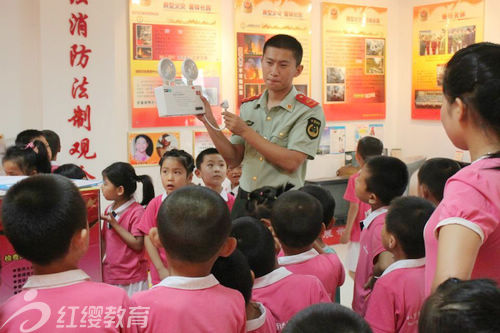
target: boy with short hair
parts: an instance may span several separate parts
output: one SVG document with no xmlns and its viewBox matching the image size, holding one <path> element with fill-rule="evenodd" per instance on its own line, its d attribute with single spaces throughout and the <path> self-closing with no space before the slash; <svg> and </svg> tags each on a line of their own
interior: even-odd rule
<svg viewBox="0 0 500 333">
<path fill-rule="evenodd" d="M 86 205 L 78 189 L 69 179 L 58 175 L 34 175 L 14 185 L 7 193 L 2 203 L 2 221 L 5 233 L 17 253 L 32 263 L 34 275 L 30 276 L 23 287 L 23 291 L 7 300 L 0 308 L 0 330 L 8 332 L 22 331 L 28 325 L 36 325 L 36 332 L 54 332 L 60 329 L 114 332 L 135 331 L 135 327 L 128 320 L 131 302 L 123 289 L 106 284 L 89 281 L 90 277 L 78 268 L 78 262 L 88 249 L 89 243 L 89 234 Z M 90 318 L 87 314 L 90 308 L 105 310 L 99 318 Z M 42 317 L 38 311 L 26 311 L 31 306 L 41 308 Z M 110 308 L 116 309 L 114 313 L 108 314 Z M 24 307 L 25 311 L 17 312 Z"/>
<path fill-rule="evenodd" d="M 460 165 L 456 161 L 446 158 L 433 158 L 426 161 L 420 168 L 418 172 L 418 196 L 426 199 L 437 205 L 439 204 L 443 197 L 444 189 L 446 183 L 448 179 L 461 169 Z"/>
<path fill-rule="evenodd" d="M 220 194 L 227 204 L 230 211 L 231 210 L 235 201 L 235 197 L 224 189 L 222 185 L 226 177 L 227 167 L 225 160 L 223 158 L 215 148 L 207 148 L 198 154 L 196 158 L 196 166 L 195 175 L 203 180 L 204 185 L 209 188 Z"/>
<path fill-rule="evenodd" d="M 150 236 L 154 245 L 165 249 L 170 275 L 149 290 L 134 294 L 133 299 L 138 305 L 150 308 L 149 317 L 149 324 L 145 332 L 188 332 L 192 331 L 215 332 L 245 332 L 245 305 L 243 297 L 239 292 L 222 286 L 210 272 L 214 263 L 219 256 L 229 256 L 236 246 L 236 240 L 229 236 L 231 225 L 228 208 L 219 194 L 205 187 L 187 186 L 176 190 L 167 197 L 160 207 L 157 226 L 151 229 Z"/>
<path fill-rule="evenodd" d="M 359 243 L 361 230 L 360 223 L 366 216 L 366 212 L 371 208 L 367 203 L 360 201 L 355 192 L 355 182 L 361 172 L 359 171 L 350 176 L 348 182 L 344 195 L 344 199 L 349 202 L 349 208 L 346 222 L 346 226 L 340 240 L 341 243 L 348 243 L 348 249 L 346 261 L 346 268 L 351 276 L 354 280 L 357 262 L 359 257 L 360 247 Z M 383 150 L 383 143 L 377 138 L 370 136 L 365 136 L 358 141 L 355 156 L 357 162 L 362 168 L 367 159 L 372 156 L 378 156 L 382 154 Z"/>
<path fill-rule="evenodd" d="M 407 186 L 409 177 L 406 164 L 397 158 L 384 156 L 376 156 L 368 159 L 356 181 L 355 188 L 358 198 L 371 206 L 371 213 L 362 221 L 360 241 L 360 254 L 356 269 L 356 274 L 354 280 L 354 291 L 352 309 L 364 317 L 366 309 L 366 300 L 375 281 L 393 261 L 392 254 L 384 249 L 381 238 L 381 232 L 387 212 L 387 207 L 393 199 L 403 194 Z"/>
<path fill-rule="evenodd" d="M 233 221 L 232 236 L 238 240 L 238 248 L 246 257 L 251 268 L 255 275 L 253 290 L 253 299 L 262 303 L 268 308 L 276 320 L 277 332 L 281 331 L 288 321 L 299 311 L 313 304 L 331 301 L 324 287 L 317 277 L 309 275 L 294 274 L 284 267 L 279 267 L 277 263 L 273 236 L 263 223 L 252 217 L 241 217 Z"/>
<path fill-rule="evenodd" d="M 320 253 L 312 247 L 317 238 L 321 236 L 325 229 L 323 222 L 323 209 L 320 202 L 310 194 L 300 191 L 290 191 L 280 196 L 276 201 L 272 209 L 271 222 L 274 231 L 281 244 L 284 254 L 284 256 L 278 258 L 278 264 L 297 274 L 308 274 L 316 276 L 323 284 L 331 300 L 335 300 L 335 290 L 344 283 L 345 275 L 344 269 L 337 255 L 333 253 Z"/>
<path fill-rule="evenodd" d="M 51 130 L 47 129 L 41 131 L 45 137 L 50 147 L 52 154 L 51 164 L 52 166 L 52 173 L 56 168 L 57 170 L 58 165 L 56 161 L 58 153 L 61 151 L 61 147 L 60 138 L 58 134 Z"/>
<path fill-rule="evenodd" d="M 434 211 L 434 205 L 429 201 L 416 197 L 402 197 L 392 201 L 388 211 L 381 235 L 384 248 L 394 256 L 394 262 L 385 270 L 377 281 L 369 298 L 365 318 L 375 332 L 417 332 L 420 309 L 425 299 L 424 290 L 425 248 L 423 236 L 423 231 L 426 223 Z"/>
</svg>

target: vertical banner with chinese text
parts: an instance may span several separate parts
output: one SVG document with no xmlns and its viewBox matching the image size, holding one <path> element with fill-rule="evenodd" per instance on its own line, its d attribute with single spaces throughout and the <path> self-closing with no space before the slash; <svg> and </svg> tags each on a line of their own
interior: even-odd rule
<svg viewBox="0 0 500 333">
<path fill-rule="evenodd" d="M 191 126 L 201 124 L 194 116 L 159 118 L 153 89 L 163 84 L 157 70 L 159 60 L 166 57 L 174 62 L 178 78 L 182 77 L 181 66 L 184 59 L 190 58 L 196 62 L 199 70 L 198 78 L 193 84 L 202 86 L 202 91 L 209 101 L 218 118 L 220 118 L 220 109 L 219 104 L 221 69 L 221 45 L 220 0 L 173 0 L 169 1 L 149 0 L 147 1 L 130 1 L 130 51 L 132 114 L 132 127 Z"/>
<path fill-rule="evenodd" d="M 414 7 L 413 11 L 412 90 L 412 119 L 439 120 L 442 101 L 442 78 L 446 64 L 453 54 L 462 48 L 482 40 L 484 20 L 484 0 L 460 0 L 456 1 Z"/>
<path fill-rule="evenodd" d="M 266 89 L 262 73 L 261 60 L 263 53 L 263 47 L 266 40 L 276 34 L 287 34 L 293 36 L 301 43 L 304 52 L 302 62 L 304 68 L 302 74 L 294 79 L 295 88 L 307 96 L 310 91 L 311 53 L 311 0 L 285 0 L 281 1 L 261 0 L 235 0 L 235 17 L 237 69 L 237 101 L 238 109 L 243 99 L 260 94 Z"/>
<path fill-rule="evenodd" d="M 326 121 L 353 120 L 384 119 L 386 106 L 385 97 L 386 40 L 387 22 L 387 8 L 382 8 L 332 3 L 321 3 L 322 43 L 322 100 Z"/>
</svg>

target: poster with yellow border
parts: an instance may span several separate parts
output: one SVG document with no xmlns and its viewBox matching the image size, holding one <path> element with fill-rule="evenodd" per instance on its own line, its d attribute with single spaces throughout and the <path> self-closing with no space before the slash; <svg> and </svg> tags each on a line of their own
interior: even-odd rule
<svg viewBox="0 0 500 333">
<path fill-rule="evenodd" d="M 385 87 L 386 59 L 387 9 L 383 8 L 322 2 L 321 7 L 322 39 L 322 102 L 325 115 L 327 121 L 380 119 L 384 119 L 386 111 Z"/>
<path fill-rule="evenodd" d="M 265 82 L 262 74 L 261 59 L 263 55 L 263 47 L 266 40 L 276 34 L 287 34 L 296 38 L 301 44 L 304 52 L 301 64 L 305 67 L 302 72 L 294 81 L 295 86 L 302 94 L 309 95 L 310 91 L 311 56 L 311 13 L 312 5 L 311 0 L 235 0 L 235 18 L 237 69 L 237 101 L 238 109 L 243 99 L 261 94 L 265 89 Z"/>
<path fill-rule="evenodd" d="M 154 166 L 158 165 L 162 155 L 167 151 L 174 149 L 180 149 L 180 132 L 129 132 L 127 144 L 128 150 L 128 162 L 133 165 L 142 166 Z"/>
<path fill-rule="evenodd" d="M 442 103 L 442 78 L 446 64 L 453 54 L 462 48 L 474 43 L 482 41 L 484 26 L 484 0 L 461 0 L 414 7 L 413 11 L 412 84 L 412 119 L 440 120 L 440 110 Z"/>
<path fill-rule="evenodd" d="M 156 106 L 155 97 L 153 89 L 163 84 L 158 72 L 158 62 L 163 58 L 169 58 L 175 63 L 177 84 L 187 84 L 182 78 L 181 66 L 184 60 L 189 57 L 196 62 L 199 70 L 198 79 L 192 83 L 202 87 L 202 92 L 213 106 L 216 117 L 220 120 L 220 109 L 219 105 L 221 69 L 221 13 L 219 0 L 130 0 L 129 15 L 130 37 L 130 54 L 132 113 L 132 128 L 145 127 L 184 126 L 203 125 L 193 116 L 159 118 Z"/>
</svg>

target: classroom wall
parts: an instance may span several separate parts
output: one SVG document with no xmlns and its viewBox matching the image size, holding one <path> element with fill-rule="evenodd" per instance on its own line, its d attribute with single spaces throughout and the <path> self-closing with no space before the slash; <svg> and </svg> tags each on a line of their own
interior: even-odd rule
<svg viewBox="0 0 500 333">
<path fill-rule="evenodd" d="M 62 136 L 63 150 L 58 159 L 60 163 L 73 162 L 84 164 L 91 173 L 98 176 L 103 168 L 115 161 L 127 159 L 127 131 L 157 131 L 157 128 L 131 129 L 130 112 L 128 0 L 91 1 L 82 11 L 89 15 L 89 35 L 85 42 L 93 51 L 90 62 L 84 72 L 92 83 L 89 87 L 90 103 L 92 107 L 92 130 L 89 134 L 98 157 L 94 160 L 76 160 L 67 153 L 75 139 L 83 136 L 85 132 L 71 127 L 67 121 L 75 103 L 70 96 L 72 78 L 82 73 L 70 68 L 68 52 L 71 44 L 83 41 L 68 34 L 68 13 L 74 11 L 68 1 L 54 0 L 1 0 L 0 5 L 0 39 L 5 50 L 0 55 L 2 69 L 0 84 L 0 131 L 8 138 L 27 128 L 51 128 Z M 385 128 L 384 144 L 389 148 L 402 148 L 405 156 L 417 155 L 453 157 L 456 150 L 448 140 L 439 122 L 410 120 L 411 82 L 411 48 L 412 6 L 438 2 L 426 0 L 345 0 L 335 2 L 384 7 L 388 8 L 386 87 L 387 112 L 385 120 L 368 122 L 383 123 Z M 221 98 L 229 100 L 230 105 L 234 106 L 235 73 L 234 28 L 232 13 L 233 8 L 232 1 L 222 0 L 224 17 L 222 21 L 222 63 Z M 321 100 L 321 59 L 320 0 L 313 0 L 312 19 L 312 99 Z M 334 176 L 337 169 L 343 165 L 343 155 L 322 155 L 309 163 L 307 178 Z M 500 22 L 494 14 L 500 12 L 500 1 L 486 0 L 485 21 L 485 40 L 500 42 Z M 347 130 L 347 149 L 354 149 L 354 128 L 359 124 L 369 124 L 362 121 L 328 123 L 331 125 L 345 125 Z M 168 129 L 181 132 L 181 146 L 192 153 L 192 128 L 177 128 Z M 150 174 L 154 179 L 157 193 L 162 192 L 158 167 L 137 167 L 137 174 Z"/>
</svg>

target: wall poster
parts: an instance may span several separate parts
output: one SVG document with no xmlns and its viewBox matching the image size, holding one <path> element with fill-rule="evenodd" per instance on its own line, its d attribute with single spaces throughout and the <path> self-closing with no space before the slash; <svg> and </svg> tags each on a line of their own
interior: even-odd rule
<svg viewBox="0 0 500 333">
<path fill-rule="evenodd" d="M 484 25 L 484 2 L 480 0 L 461 0 L 415 7 L 413 11 L 412 92 L 412 119 L 440 120 L 440 110 L 442 103 L 442 78 L 446 64 L 453 54 L 460 49 L 477 42 L 482 41 Z"/>
<path fill-rule="evenodd" d="M 386 106 L 385 93 L 386 43 L 387 17 L 387 8 L 382 8 L 321 2 L 322 42 L 322 101 L 326 119 L 328 121 L 384 119 Z"/>
<path fill-rule="evenodd" d="M 235 15 L 237 70 L 237 101 L 238 109 L 243 99 L 260 94 L 265 90 L 265 84 L 262 73 L 261 60 L 263 53 L 263 47 L 266 40 L 276 34 L 287 34 L 296 38 L 302 45 L 304 52 L 302 60 L 303 70 L 300 76 L 294 79 L 294 83 L 297 90 L 307 96 L 310 92 L 310 77 L 311 67 L 310 63 L 311 37 L 311 0 L 285 0 L 281 1 L 257 0 L 235 0 Z"/>
<path fill-rule="evenodd" d="M 193 116 L 160 118 L 157 111 L 153 89 L 163 84 L 157 72 L 157 66 L 160 59 L 167 57 L 173 61 L 176 67 L 178 82 L 183 82 L 181 68 L 183 60 L 188 57 L 195 61 L 199 70 L 198 78 L 193 84 L 202 86 L 203 93 L 213 106 L 214 113 L 220 121 L 220 110 L 219 103 L 221 68 L 221 25 L 220 0 L 176 0 L 164 1 L 156 0 L 140 1 L 130 0 L 130 57 L 132 108 L 132 127 L 190 126 L 202 124 Z"/>
<path fill-rule="evenodd" d="M 133 165 L 143 166 L 147 165 L 156 166 L 165 152 L 174 149 L 180 149 L 180 132 L 129 132 L 127 145 L 128 149 L 128 162 Z"/>
</svg>

